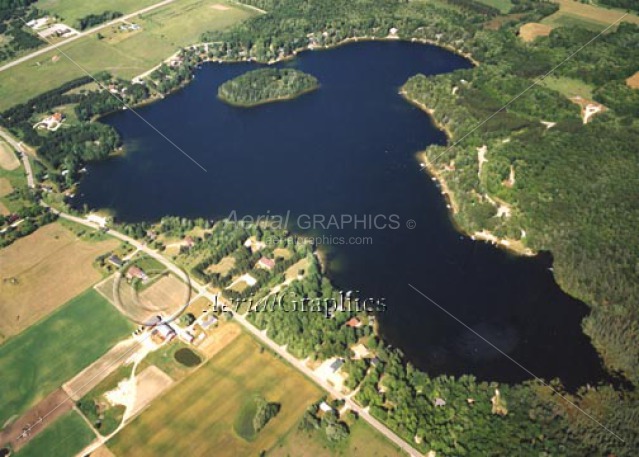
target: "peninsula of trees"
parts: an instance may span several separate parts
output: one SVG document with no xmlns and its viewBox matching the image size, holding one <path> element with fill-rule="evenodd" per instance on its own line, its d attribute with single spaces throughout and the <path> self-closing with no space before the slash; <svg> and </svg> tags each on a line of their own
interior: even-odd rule
<svg viewBox="0 0 639 457">
<path fill-rule="evenodd" d="M 282 69 L 267 68 L 250 71 L 222 84 L 218 89 L 218 95 L 221 100 L 232 105 L 246 107 L 250 107 L 272 102 L 291 99 L 319 88 L 319 81 L 313 76 L 297 70 L 288 68 Z"/>
</svg>

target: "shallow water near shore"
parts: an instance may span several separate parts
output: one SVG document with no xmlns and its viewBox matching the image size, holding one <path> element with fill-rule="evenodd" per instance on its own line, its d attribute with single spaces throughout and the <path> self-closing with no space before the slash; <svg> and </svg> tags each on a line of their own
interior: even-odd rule
<svg viewBox="0 0 639 457">
<path fill-rule="evenodd" d="M 376 230 L 349 225 L 345 230 L 330 226 L 313 234 L 355 242 L 325 246 L 329 275 L 339 288 L 361 291 L 357 295 L 384 300 L 388 309 L 379 315 L 380 329 L 387 342 L 401 349 L 413 364 L 431 374 L 473 374 L 480 379 L 513 382 L 533 377 L 468 330 L 473 329 L 537 376 L 549 379 L 557 376 L 569 387 L 606 380 L 599 358 L 579 325 L 588 307 L 563 293 L 553 280 L 549 255 L 524 259 L 462 236 L 452 225 L 440 189 L 419 166 L 414 154 L 430 144 L 445 144 L 445 135 L 434 127 L 426 114 L 397 94 L 401 85 L 412 75 L 441 73 L 472 66 L 460 56 L 433 46 L 402 42 L 372 42 L 352 44 L 327 51 L 301 53 L 295 60 L 280 64 L 294 67 L 318 77 L 321 89 L 293 100 L 246 109 L 228 106 L 216 98 L 217 87 L 223 82 L 257 66 L 250 64 L 205 64 L 190 85 L 161 101 L 138 109 L 139 113 L 203 166 L 206 173 L 128 110 L 104 118 L 122 134 L 128 154 L 89 166 L 89 175 L 82 181 L 75 204 L 113 208 L 121 221 L 157 220 L 165 215 L 222 219 L 235 211 L 237 215 L 291 214 L 292 222 L 300 215 L 397 215 L 400 228 Z M 412 289 L 410 283 L 469 327 L 464 326 Z"/>
</svg>

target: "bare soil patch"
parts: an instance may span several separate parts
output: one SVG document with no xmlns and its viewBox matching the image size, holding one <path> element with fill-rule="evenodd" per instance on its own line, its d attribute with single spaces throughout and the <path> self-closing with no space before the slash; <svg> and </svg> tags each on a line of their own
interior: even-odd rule
<svg viewBox="0 0 639 457">
<path fill-rule="evenodd" d="M 73 408 L 73 404 L 64 390 L 60 388 L 55 391 L 45 398 L 15 421 L 0 431 L 0 448 L 10 444 L 15 452 L 25 445 L 39 433 L 58 418 Z M 21 437 L 25 429 L 29 429 L 29 433 Z"/>
<path fill-rule="evenodd" d="M 222 11 L 226 11 L 230 9 L 229 7 L 222 4 L 215 4 L 210 7 L 216 10 Z"/>
<path fill-rule="evenodd" d="M 175 382 L 172 378 L 154 365 L 150 365 L 136 376 L 136 394 L 134 404 L 130 413 L 126 412 L 128 417 L 133 417 L 139 413 L 155 399 L 170 387 Z"/>
<path fill-rule="evenodd" d="M 229 344 L 237 337 L 241 334 L 242 330 L 236 323 L 225 323 L 211 332 L 209 336 L 198 346 L 198 351 L 202 353 L 207 359 L 212 357 L 227 346 Z"/>
<path fill-rule="evenodd" d="M 550 34 L 553 29 L 551 26 L 545 24 L 537 23 L 528 23 L 521 26 L 519 30 L 519 35 L 524 42 L 531 42 L 538 37 L 551 35 Z"/>
<path fill-rule="evenodd" d="M 638 89 L 639 87 L 639 71 L 633 75 L 626 80 L 627 85 L 632 88 L 634 89 Z"/>
</svg>

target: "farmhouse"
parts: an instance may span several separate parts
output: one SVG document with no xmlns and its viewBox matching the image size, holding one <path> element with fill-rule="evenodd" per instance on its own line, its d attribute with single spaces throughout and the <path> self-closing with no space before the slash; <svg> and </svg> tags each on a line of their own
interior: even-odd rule
<svg viewBox="0 0 639 457">
<path fill-rule="evenodd" d="M 261 268 L 270 271 L 274 268 L 275 264 L 275 260 L 264 257 L 261 257 L 258 261 L 255 266 L 257 267 L 255 268 Z"/>
<path fill-rule="evenodd" d="M 148 280 L 148 277 L 144 271 L 140 268 L 134 265 L 133 265 L 127 270 L 126 274 L 126 278 L 129 279 L 139 279 L 143 281 L 143 282 Z"/>
</svg>

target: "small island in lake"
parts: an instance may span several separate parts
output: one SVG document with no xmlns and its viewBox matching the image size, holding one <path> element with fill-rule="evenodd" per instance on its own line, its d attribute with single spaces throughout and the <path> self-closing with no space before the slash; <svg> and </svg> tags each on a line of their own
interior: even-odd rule
<svg viewBox="0 0 639 457">
<path fill-rule="evenodd" d="M 250 107 L 272 102 L 291 99 L 295 98 L 305 93 L 315 90 L 319 87 L 319 81 L 312 75 L 290 68 L 279 69 L 275 68 L 265 68 L 247 72 L 220 85 L 218 89 L 218 97 L 223 101 L 235 106 Z"/>
</svg>

